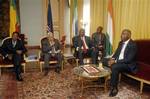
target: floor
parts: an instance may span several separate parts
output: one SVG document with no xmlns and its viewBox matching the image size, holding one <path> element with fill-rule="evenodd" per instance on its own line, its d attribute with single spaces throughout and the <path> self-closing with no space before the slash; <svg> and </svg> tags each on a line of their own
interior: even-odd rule
<svg viewBox="0 0 150 99">
<path fill-rule="evenodd" d="M 0 99 L 24 99 L 24 98 L 24 94 L 22 94 L 24 89 L 22 88 L 27 88 L 21 83 L 16 81 L 15 74 L 14 74 L 12 69 L 3 69 L 2 76 L 0 78 Z M 131 89 L 138 92 L 139 88 L 139 82 L 136 81 L 126 77 L 123 77 L 123 80 L 122 80 L 125 84 L 126 85 Z M 36 71 L 40 72 L 39 71 L 37 67 L 36 63 L 29 63 L 27 67 L 27 72 L 28 78 L 27 78 L 26 77 L 26 74 L 25 77 L 24 75 L 25 79 L 24 83 L 25 82 L 27 81 L 25 80 L 28 79 L 30 79 L 29 74 L 32 78 L 33 75 L 30 74 L 30 70 L 32 73 L 32 71 Z M 150 87 L 149 85 L 145 85 L 143 91 L 143 95 L 142 93 L 141 97 L 147 97 L 145 98 L 137 98 L 140 99 L 150 99 Z M 71 54 L 71 51 L 68 47 L 65 51 L 65 54 L 66 52 L 68 56 L 69 55 Z M 79 99 L 79 97 L 77 98 L 77 96 L 73 95 L 75 96 L 73 96 L 69 98 L 62 98 L 64 99 Z M 88 93 L 84 95 L 86 96 L 81 98 L 82 99 L 102 99 L 100 98 L 85 98 Z M 59 99 L 57 98 L 38 98 L 41 99 Z M 39 52 L 35 51 L 32 50 L 30 54 L 35 54 L 34 52 L 38 53 Z M 65 76 L 66 73 L 65 72 L 60 76 Z M 124 98 L 113 98 L 116 99 L 126 99 Z M 99 97 L 99 95 L 96 96 Z M 29 99 L 27 98 L 25 98 L 25 99 Z M 69 75 L 68 73 L 67 76 Z M 31 97 L 30 99 L 32 99 Z M 33 99 L 35 99 L 34 97 Z M 54 74 L 55 76 L 55 73 Z"/>
</svg>

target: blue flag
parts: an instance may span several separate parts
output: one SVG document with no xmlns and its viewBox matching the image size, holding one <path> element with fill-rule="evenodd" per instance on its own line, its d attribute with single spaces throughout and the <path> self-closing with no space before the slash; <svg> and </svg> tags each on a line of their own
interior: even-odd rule
<svg viewBox="0 0 150 99">
<path fill-rule="evenodd" d="M 72 28 L 72 32 L 76 35 L 78 35 L 78 18 L 77 5 L 77 0 L 74 0 L 74 3 L 73 8 L 74 6 L 73 11 L 74 9 L 73 14 L 73 19 Z"/>
<path fill-rule="evenodd" d="M 48 0 L 48 7 L 47 20 L 47 25 L 48 27 L 47 32 L 52 32 L 53 34 L 53 25 L 52 16 L 51 5 L 50 0 Z"/>
</svg>

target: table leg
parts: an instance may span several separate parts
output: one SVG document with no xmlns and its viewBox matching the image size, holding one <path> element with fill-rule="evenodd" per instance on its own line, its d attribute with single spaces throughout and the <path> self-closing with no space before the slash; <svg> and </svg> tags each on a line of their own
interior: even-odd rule
<svg viewBox="0 0 150 99">
<path fill-rule="evenodd" d="M 81 95 L 80 95 L 82 98 L 83 93 L 84 81 L 85 80 L 81 79 Z"/>
<path fill-rule="evenodd" d="M 107 82 L 109 78 L 109 76 L 105 77 L 104 87 L 104 91 L 107 92 Z"/>
</svg>

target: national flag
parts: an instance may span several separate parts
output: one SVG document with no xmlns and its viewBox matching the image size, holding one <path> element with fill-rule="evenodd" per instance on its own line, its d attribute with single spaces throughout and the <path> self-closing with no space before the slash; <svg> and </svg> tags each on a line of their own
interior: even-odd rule
<svg viewBox="0 0 150 99">
<path fill-rule="evenodd" d="M 12 33 L 15 32 L 19 32 L 19 25 L 20 27 L 19 21 L 19 17 L 17 12 L 16 1 L 17 0 L 10 0 L 10 26 L 9 30 L 10 32 L 10 36 L 12 36 Z"/>
<path fill-rule="evenodd" d="M 74 3 L 73 8 L 73 19 L 72 28 L 72 32 L 74 35 L 78 35 L 78 19 L 77 6 L 77 0 L 72 0 L 74 1 L 73 5 Z"/>
<path fill-rule="evenodd" d="M 106 43 L 106 54 L 107 56 L 112 54 L 112 46 L 113 42 L 114 28 L 113 15 L 113 13 L 112 0 L 109 0 L 108 3 L 108 9 L 107 22 L 107 27 L 106 40 L 107 38 Z"/>
<path fill-rule="evenodd" d="M 48 4 L 47 17 L 47 25 L 48 29 L 47 27 L 47 32 L 52 32 L 53 34 L 53 24 L 52 17 L 51 4 L 50 0 L 48 0 Z"/>
</svg>

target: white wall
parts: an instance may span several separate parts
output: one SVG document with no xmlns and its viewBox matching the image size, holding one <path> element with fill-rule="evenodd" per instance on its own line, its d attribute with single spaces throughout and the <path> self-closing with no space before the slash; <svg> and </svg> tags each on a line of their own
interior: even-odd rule
<svg viewBox="0 0 150 99">
<path fill-rule="evenodd" d="M 28 45 L 40 45 L 40 38 L 42 37 L 43 33 L 43 23 L 42 8 L 42 0 L 20 0 L 20 11 L 21 27 L 21 33 L 24 33 L 28 39 Z"/>
</svg>

